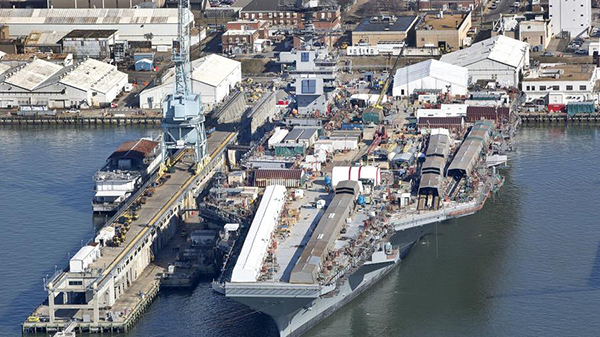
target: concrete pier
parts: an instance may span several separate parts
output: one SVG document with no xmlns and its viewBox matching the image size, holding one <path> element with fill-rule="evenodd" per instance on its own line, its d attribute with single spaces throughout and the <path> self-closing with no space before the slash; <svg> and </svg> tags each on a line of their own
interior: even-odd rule
<svg viewBox="0 0 600 337">
<path fill-rule="evenodd" d="M 70 116 L 34 116 L 28 117 L 6 116 L 0 116 L 0 125 L 160 125 L 162 117 L 160 116 L 125 116 L 121 117 L 109 116 L 104 117 Z"/>
<path fill-rule="evenodd" d="M 600 113 L 586 114 L 578 114 L 571 116 L 565 113 L 520 113 L 518 114 L 523 123 L 532 124 L 563 124 L 567 123 L 582 124 L 600 124 Z"/>
<path fill-rule="evenodd" d="M 195 202 L 196 198 L 210 178 L 225 164 L 225 151 L 227 146 L 236 140 L 237 133 L 217 131 L 211 134 L 207 141 L 209 156 L 199 171 L 195 170 L 191 153 L 184 152 L 177 158 L 172 170 L 164 175 L 162 184 L 154 188 L 154 194 L 145 197 L 145 202 L 137 212 L 138 218 L 130 223 L 123 242 L 117 246 L 101 246 L 99 257 L 82 272 L 75 272 L 68 269 L 56 274 L 45 282 L 45 289 L 48 293 L 47 303 L 41 304 L 22 325 L 23 333 L 50 332 L 64 329 L 73 322 L 77 323 L 76 331 L 87 332 L 99 332 L 126 331 L 131 328 L 159 291 L 160 285 L 160 276 L 165 269 L 153 263 L 154 257 L 178 231 L 178 224 L 189 216 L 184 210 L 196 208 Z M 90 241 L 89 245 L 98 246 L 94 242 Z"/>
</svg>

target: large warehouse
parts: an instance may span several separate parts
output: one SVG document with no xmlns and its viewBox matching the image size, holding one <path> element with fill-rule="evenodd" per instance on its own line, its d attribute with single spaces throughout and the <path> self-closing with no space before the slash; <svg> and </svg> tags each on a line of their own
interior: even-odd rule
<svg viewBox="0 0 600 337">
<path fill-rule="evenodd" d="M 208 109 L 212 108 L 216 104 L 224 100 L 229 94 L 236 84 L 240 83 L 242 79 L 241 63 L 237 61 L 215 54 L 211 54 L 205 57 L 192 61 L 192 69 L 191 73 L 192 83 L 192 91 L 197 94 L 201 95 L 202 104 Z M 140 93 L 140 104 L 141 108 L 150 108 L 157 109 L 161 108 L 164 100 L 167 96 L 173 93 L 173 70 L 170 70 L 162 79 L 163 84 L 154 87 L 148 88 Z"/>
<path fill-rule="evenodd" d="M 84 30 L 118 30 L 119 39 L 123 41 L 150 41 L 156 49 L 169 49 L 177 35 L 177 9 L 147 9 L 143 8 L 133 9 L 52 9 L 0 9 L 0 24 L 10 26 L 9 33 L 11 37 L 27 36 L 33 31 L 51 31 L 68 33 L 75 29 Z M 193 14 L 189 12 L 192 24 L 194 20 Z"/>
<path fill-rule="evenodd" d="M 505 87 L 517 87 L 522 76 L 524 69 L 529 67 L 529 44 L 501 35 L 499 35 L 473 44 L 471 47 L 453 52 L 442 56 L 440 61 L 467 68 L 469 72 L 470 83 L 474 83 L 481 80 L 486 81 L 494 81 Z"/>
<path fill-rule="evenodd" d="M 10 108 L 22 105 L 46 105 L 50 108 L 89 107 L 96 107 L 110 104 L 124 88 L 128 81 L 128 75 L 117 70 L 115 66 L 93 59 L 89 59 L 73 66 L 66 67 L 44 60 L 38 59 L 29 63 L 13 67 L 1 64 L 0 71 L 0 108 Z"/>
<path fill-rule="evenodd" d="M 430 90 L 428 89 L 440 90 L 444 93 L 449 92 L 451 96 L 467 94 L 468 80 L 468 70 L 460 66 L 452 65 L 431 59 L 425 61 L 398 69 L 394 75 L 393 88 L 392 92 L 394 97 L 405 97 L 414 93 L 415 90 Z"/>
</svg>

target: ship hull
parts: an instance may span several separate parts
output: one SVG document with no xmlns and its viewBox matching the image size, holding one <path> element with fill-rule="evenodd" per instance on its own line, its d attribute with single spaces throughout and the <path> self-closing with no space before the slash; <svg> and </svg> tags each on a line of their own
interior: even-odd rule
<svg viewBox="0 0 600 337">
<path fill-rule="evenodd" d="M 354 272 L 332 293 L 315 298 L 266 296 L 248 297 L 227 296 L 237 301 L 249 306 L 270 316 L 275 322 L 279 329 L 280 336 L 284 337 L 291 336 L 299 336 L 368 289 L 384 277 L 407 256 L 412 248 L 418 240 L 431 231 L 433 224 L 423 226 L 394 233 L 390 241 L 394 248 L 398 250 L 398 256 L 394 259 L 378 263 L 366 263 Z"/>
</svg>

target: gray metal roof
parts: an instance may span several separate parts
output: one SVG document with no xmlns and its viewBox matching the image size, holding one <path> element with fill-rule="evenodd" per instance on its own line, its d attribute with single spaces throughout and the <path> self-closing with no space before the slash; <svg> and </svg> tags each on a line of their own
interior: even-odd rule
<svg viewBox="0 0 600 337">
<path fill-rule="evenodd" d="M 307 140 L 314 136 L 314 134 L 318 132 L 319 129 L 317 128 L 302 128 L 303 132 L 302 133 L 298 139 L 301 140 Z"/>
<path fill-rule="evenodd" d="M 489 121 L 477 121 L 470 131 L 466 139 L 464 140 L 448 168 L 448 175 L 469 175 L 481 153 L 494 128 L 494 124 Z"/>
<path fill-rule="evenodd" d="M 447 135 L 443 134 L 438 134 L 430 136 L 429 143 L 426 153 L 426 157 L 433 156 L 438 156 L 443 158 L 447 157 L 449 151 L 450 139 Z"/>
<path fill-rule="evenodd" d="M 417 16 L 400 16 L 396 18 L 396 21 L 391 24 L 385 21 L 372 21 L 371 18 L 373 17 L 367 17 L 361 21 L 361 23 L 353 30 L 356 32 L 372 32 L 393 31 L 400 32 L 409 30 L 411 26 L 413 26 L 417 19 Z"/>
<path fill-rule="evenodd" d="M 419 190 L 421 194 L 421 190 L 426 189 L 434 189 L 439 196 L 439 192 L 440 180 L 441 176 L 438 174 L 430 173 L 426 173 L 421 176 L 420 184 L 419 185 Z"/>
<path fill-rule="evenodd" d="M 318 275 L 322 263 L 329 251 L 334 245 L 339 236 L 345 220 L 353 211 L 355 197 L 359 190 L 359 186 L 358 182 L 352 181 L 339 182 L 336 193 L 316 227 L 295 266 L 294 267 L 290 276 L 290 283 L 313 284 L 318 283 Z"/>
<path fill-rule="evenodd" d="M 292 141 L 295 142 L 299 139 L 303 132 L 303 130 L 301 129 L 295 128 L 289 132 L 286 136 L 283 141 L 286 142 Z"/>
</svg>

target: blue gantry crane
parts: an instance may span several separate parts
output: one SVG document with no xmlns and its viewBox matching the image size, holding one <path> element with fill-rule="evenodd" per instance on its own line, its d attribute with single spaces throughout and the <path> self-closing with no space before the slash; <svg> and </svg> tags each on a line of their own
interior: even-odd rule
<svg viewBox="0 0 600 337">
<path fill-rule="evenodd" d="M 174 64 L 174 83 L 173 94 L 168 96 L 163 105 L 163 118 L 162 123 L 163 135 L 162 139 L 163 159 L 174 153 L 183 149 L 193 149 L 195 162 L 199 168 L 203 165 L 207 157 L 204 109 L 202 105 L 200 95 L 192 93 L 190 54 L 190 27 L 192 23 L 192 15 L 189 0 L 179 0 L 178 7 L 178 38 L 172 42 L 172 60 Z"/>
</svg>

